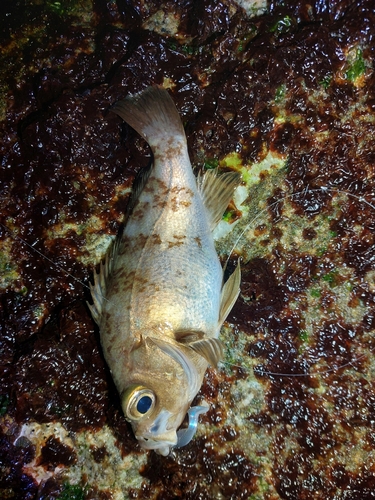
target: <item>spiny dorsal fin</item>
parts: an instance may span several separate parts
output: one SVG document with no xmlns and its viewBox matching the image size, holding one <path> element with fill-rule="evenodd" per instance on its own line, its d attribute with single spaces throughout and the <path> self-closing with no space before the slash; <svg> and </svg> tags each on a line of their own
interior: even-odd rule
<svg viewBox="0 0 375 500">
<path fill-rule="evenodd" d="M 240 264 L 238 260 L 238 264 L 235 270 L 228 279 L 222 287 L 219 317 L 219 326 L 221 326 L 227 317 L 229 313 L 234 305 L 237 299 L 240 292 L 241 275 Z"/>
<path fill-rule="evenodd" d="M 103 299 L 106 289 L 105 291 L 106 286 L 104 277 L 104 273 L 102 273 L 102 268 L 103 264 L 101 263 L 99 272 L 94 272 L 94 285 L 89 282 L 90 291 L 93 302 L 93 304 L 86 302 L 87 305 L 95 322 L 99 325 L 100 323 L 101 312 L 102 312 Z"/>
<path fill-rule="evenodd" d="M 205 358 L 210 365 L 216 367 L 218 363 L 223 357 L 223 346 L 222 342 L 218 339 L 214 338 L 209 338 L 207 339 L 199 340 L 188 344 L 189 347 L 199 354 Z"/>
<path fill-rule="evenodd" d="M 141 135 L 148 143 L 153 151 L 161 143 L 167 139 L 178 136 L 185 140 L 185 135 L 182 123 L 179 114 L 173 101 L 168 92 L 163 87 L 153 86 L 147 88 L 136 95 L 130 96 L 116 103 L 110 110 L 117 114 Z"/>
<path fill-rule="evenodd" d="M 228 172 L 218 175 L 217 170 L 218 169 L 206 171 L 203 175 L 199 175 L 197 179 L 198 188 L 204 204 L 206 208 L 210 223 L 211 230 L 214 230 L 217 225 L 220 221 L 224 212 L 233 196 L 234 190 L 241 182 L 241 175 L 236 172 Z"/>
<path fill-rule="evenodd" d="M 100 268 L 98 272 L 94 272 L 94 284 L 90 284 L 90 291 L 93 302 L 93 304 L 87 303 L 94 320 L 99 326 L 103 303 L 106 299 L 106 285 L 108 278 L 112 272 L 114 261 L 118 252 L 118 248 L 121 243 L 121 235 L 118 235 L 114 243 L 111 244 L 104 259 L 100 264 Z"/>
</svg>

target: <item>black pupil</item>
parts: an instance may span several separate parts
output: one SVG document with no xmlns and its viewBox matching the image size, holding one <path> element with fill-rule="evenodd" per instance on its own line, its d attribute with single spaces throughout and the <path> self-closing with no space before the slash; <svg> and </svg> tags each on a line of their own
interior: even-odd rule
<svg viewBox="0 0 375 500">
<path fill-rule="evenodd" d="M 147 396 L 142 396 L 144 397 L 141 397 L 137 404 L 137 411 L 141 414 L 145 414 L 150 408 L 152 404 L 152 400 L 151 397 Z"/>
</svg>

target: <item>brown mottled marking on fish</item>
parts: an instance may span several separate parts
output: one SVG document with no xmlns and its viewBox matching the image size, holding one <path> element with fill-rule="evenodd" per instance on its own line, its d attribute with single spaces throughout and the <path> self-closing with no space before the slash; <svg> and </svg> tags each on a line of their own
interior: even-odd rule
<svg viewBox="0 0 375 500">
<path fill-rule="evenodd" d="M 180 145 L 171 145 L 166 151 L 166 157 L 172 159 L 172 160 L 181 155 L 182 150 L 182 146 Z"/>
<path fill-rule="evenodd" d="M 184 240 L 186 240 L 186 236 L 184 235 L 178 235 L 174 234 L 173 237 L 173 238 L 178 241 L 168 241 L 168 248 L 178 247 L 184 244 Z"/>
<path fill-rule="evenodd" d="M 197 237 L 195 237 L 194 240 L 197 244 L 200 249 L 202 248 L 202 243 L 201 238 Z"/>
<path fill-rule="evenodd" d="M 118 254 L 119 256 L 124 254 L 127 250 L 128 251 L 131 240 L 129 237 L 125 236 L 123 236 L 121 242 L 121 243 L 118 247 Z"/>
<path fill-rule="evenodd" d="M 104 324 L 107 322 L 111 320 L 112 314 L 107 311 L 105 311 L 101 316 L 101 323 Z M 115 333 L 108 338 L 111 340 L 110 337 L 113 336 L 115 337 Z"/>
<path fill-rule="evenodd" d="M 146 210 L 150 209 L 149 208 L 150 203 L 149 202 L 146 202 L 142 203 L 138 203 L 135 208 L 135 209 L 132 213 L 132 217 L 133 217 L 138 220 L 142 219 Z"/>
<path fill-rule="evenodd" d="M 160 179 L 156 177 L 152 179 L 154 180 L 153 181 L 158 184 L 158 192 L 164 195 L 165 197 L 169 192 L 169 188 L 165 183 L 165 182 Z"/>
<path fill-rule="evenodd" d="M 178 208 L 182 206 L 182 207 L 186 207 L 186 208 L 190 206 L 191 204 L 191 202 L 184 200 L 180 200 L 180 201 L 175 197 L 176 198 L 172 198 L 171 203 L 172 203 L 172 207 L 176 207 L 172 209 L 174 209 L 174 211 L 178 209 Z"/>
<path fill-rule="evenodd" d="M 109 337 L 109 341 L 112 343 L 114 343 L 116 339 L 116 335 L 114 334 Z"/>
<path fill-rule="evenodd" d="M 175 247 L 179 247 L 184 244 L 182 241 L 177 241 L 175 242 L 170 241 L 166 242 L 168 243 L 168 249 L 171 248 Z"/>
<path fill-rule="evenodd" d="M 168 205 L 168 201 L 166 200 L 164 200 L 157 203 L 154 203 L 152 207 L 154 208 L 161 209 L 165 209 Z"/>
<path fill-rule="evenodd" d="M 144 284 L 148 283 L 148 279 L 143 276 L 139 275 L 136 275 L 134 278 L 134 282 L 138 282 L 139 283 Z"/>
<path fill-rule="evenodd" d="M 108 311 L 104 311 L 102 315 L 102 317 L 104 321 L 108 321 L 110 319 L 111 315 Z"/>
<path fill-rule="evenodd" d="M 169 201 L 171 205 L 173 211 L 177 211 L 180 207 L 188 208 L 191 204 L 193 202 L 185 198 L 190 197 L 192 201 L 194 194 L 192 190 L 183 186 L 175 186 L 170 189 L 170 193 L 174 194 Z"/>
<path fill-rule="evenodd" d="M 111 291 L 113 295 L 129 291 L 132 289 L 135 274 L 134 270 L 127 272 L 123 269 L 117 269 L 112 275 Z"/>
<path fill-rule="evenodd" d="M 144 213 L 145 212 L 141 209 L 137 209 L 137 210 L 133 212 L 132 216 L 136 219 L 139 220 L 143 217 Z"/>
<path fill-rule="evenodd" d="M 182 204 L 177 198 L 178 197 L 175 197 L 170 200 L 170 205 L 173 211 L 174 212 L 175 212 L 180 208 Z"/>
<path fill-rule="evenodd" d="M 129 244 L 132 240 L 129 236 L 125 235 L 122 235 L 121 240 L 121 244 L 124 245 Z"/>
<path fill-rule="evenodd" d="M 135 247 L 139 245 L 140 247 L 144 247 L 149 239 L 149 237 L 148 236 L 143 234 L 144 233 L 141 233 L 134 238 L 135 245 L 134 245 Z"/>
<path fill-rule="evenodd" d="M 143 188 L 143 191 L 147 193 L 152 193 L 154 192 L 154 188 L 152 184 L 148 185 L 147 183 Z"/>
<path fill-rule="evenodd" d="M 161 196 L 161 195 L 156 193 L 153 198 L 153 207 L 157 206 L 162 202 L 164 202 L 165 198 L 165 196 Z"/>
<path fill-rule="evenodd" d="M 126 269 L 119 267 L 121 268 L 115 269 L 112 273 L 112 280 L 117 279 L 125 280 L 126 279 L 133 279 L 134 270 L 127 271 Z"/>
<path fill-rule="evenodd" d="M 138 292 L 144 292 L 149 284 L 149 280 L 140 275 L 136 275 L 134 278 L 134 281 L 132 285 L 137 285 L 137 288 Z"/>
<path fill-rule="evenodd" d="M 156 150 L 154 154 L 154 161 L 161 161 L 165 162 L 167 160 L 171 161 L 174 160 L 182 155 L 184 150 L 184 146 L 181 142 L 177 142 L 172 138 L 164 142 L 162 150 Z"/>
<path fill-rule="evenodd" d="M 175 186 L 171 188 L 170 192 L 174 194 L 184 192 L 188 195 L 192 197 L 194 196 L 194 194 L 192 190 L 183 186 Z"/>
<path fill-rule="evenodd" d="M 159 235 L 157 234 L 153 234 L 151 237 L 151 243 L 155 245 L 159 245 L 163 242 L 162 241 Z"/>
<path fill-rule="evenodd" d="M 106 346 L 108 347 L 106 349 L 108 353 L 112 353 L 111 352 L 113 348 L 113 343 L 110 344 Z"/>
</svg>

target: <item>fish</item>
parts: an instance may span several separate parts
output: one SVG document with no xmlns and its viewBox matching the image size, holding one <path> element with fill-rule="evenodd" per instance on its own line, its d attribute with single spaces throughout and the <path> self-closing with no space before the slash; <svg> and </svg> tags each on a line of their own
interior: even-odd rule
<svg viewBox="0 0 375 500">
<path fill-rule="evenodd" d="M 240 174 L 236 172 L 219 173 L 211 169 L 196 178 L 189 157 L 186 138 L 179 112 L 167 90 L 158 86 L 151 86 L 116 103 L 111 109 L 133 128 L 150 146 L 154 158 L 149 168 L 143 170 L 134 183 L 123 228 L 95 274 L 91 290 L 92 302 L 89 306 L 93 317 L 99 328 L 102 349 L 121 400 L 124 416 L 129 422 L 141 448 L 167 456 L 173 448 L 185 446 L 195 435 L 199 415 L 207 411 L 207 406 L 190 406 L 202 385 L 204 376 L 209 365 L 216 367 L 223 355 L 223 346 L 218 336 L 222 325 L 237 299 L 240 291 L 241 272 L 239 263 L 226 282 L 215 247 L 212 233 L 221 218 L 241 180 Z M 187 415 L 188 422 L 187 428 L 180 428 Z"/>
</svg>

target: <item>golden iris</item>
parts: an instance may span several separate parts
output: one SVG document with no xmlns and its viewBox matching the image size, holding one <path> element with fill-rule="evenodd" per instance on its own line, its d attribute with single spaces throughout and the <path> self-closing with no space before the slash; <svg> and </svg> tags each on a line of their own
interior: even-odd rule
<svg viewBox="0 0 375 500">
<path fill-rule="evenodd" d="M 130 420 L 137 420 L 148 414 L 154 408 L 155 404 L 155 394 L 149 389 L 145 387 L 141 386 L 131 386 L 124 391 L 122 399 L 122 405 L 126 418 Z"/>
</svg>

